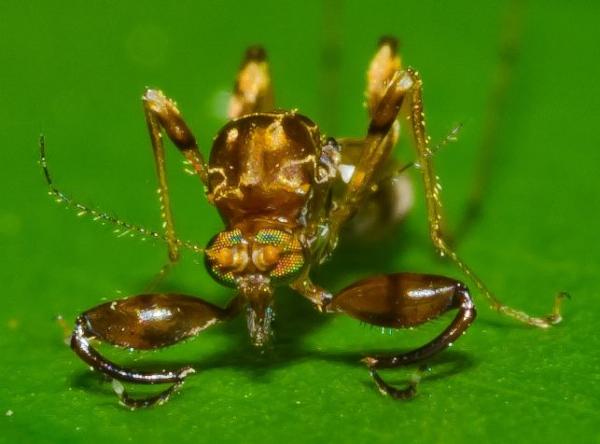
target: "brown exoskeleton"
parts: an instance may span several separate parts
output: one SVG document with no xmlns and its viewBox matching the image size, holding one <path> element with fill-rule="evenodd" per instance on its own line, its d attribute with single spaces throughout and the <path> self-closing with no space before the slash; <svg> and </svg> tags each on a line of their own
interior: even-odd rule
<svg viewBox="0 0 600 444">
<path fill-rule="evenodd" d="M 383 382 L 376 369 L 396 367 L 428 359 L 458 339 L 474 321 L 476 311 L 465 284 L 443 276 L 409 273 L 381 275 L 361 280 L 334 295 L 310 281 L 310 271 L 328 258 L 335 249 L 341 229 L 373 196 L 374 191 L 385 178 L 391 152 L 399 136 L 399 116 L 405 117 L 414 137 L 416 163 L 423 177 L 431 240 L 439 254 L 449 258 L 480 291 L 495 310 L 530 325 L 545 328 L 561 321 L 558 296 L 552 314 L 536 318 L 500 303 L 449 246 L 443 235 L 440 196 L 424 121 L 421 79 L 416 71 L 402 67 L 394 39 L 383 38 L 368 70 L 366 94 L 370 123 L 363 139 L 335 139 L 322 137 L 316 124 L 298 112 L 274 110 L 270 77 L 264 51 L 257 47 L 249 49 L 239 72 L 229 110 L 230 120 L 215 137 L 208 164 L 204 159 L 191 132 L 174 103 L 160 91 L 148 89 L 142 98 L 156 162 L 165 234 L 140 228 L 78 203 L 54 187 L 46 163 L 43 138 L 41 142 L 42 166 L 52 194 L 82 213 L 117 225 L 120 229 L 167 242 L 170 262 L 177 261 L 182 247 L 204 254 L 206 267 L 216 281 L 237 291 L 225 309 L 189 295 L 159 293 L 138 295 L 100 305 L 78 316 L 70 346 L 92 368 L 116 380 L 144 384 L 170 383 L 170 388 L 153 397 L 134 400 L 116 384 L 121 403 L 133 408 L 165 402 L 195 369 L 187 366 L 178 370 L 146 372 L 122 367 L 104 357 L 92 347 L 91 340 L 105 341 L 115 346 L 143 350 L 165 347 L 194 336 L 209 327 L 245 312 L 250 338 L 255 347 L 263 347 L 271 337 L 275 288 L 288 284 L 323 313 L 344 313 L 369 324 L 397 329 L 422 324 L 454 308 L 459 311 L 449 326 L 433 340 L 416 350 L 389 356 L 367 356 L 363 360 L 381 392 L 398 399 L 412 397 L 416 382 L 401 390 Z M 225 226 L 203 249 L 179 239 L 175 234 L 164 164 L 163 131 L 185 157 L 206 188 L 208 200 L 218 209 Z"/>
</svg>

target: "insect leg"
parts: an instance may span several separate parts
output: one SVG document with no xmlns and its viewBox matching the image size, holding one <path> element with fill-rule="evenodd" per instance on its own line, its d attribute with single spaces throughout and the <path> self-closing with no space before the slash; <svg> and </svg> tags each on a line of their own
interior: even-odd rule
<svg viewBox="0 0 600 444">
<path fill-rule="evenodd" d="M 233 93 L 229 105 L 228 115 L 230 119 L 235 119 L 250 113 L 271 111 L 274 107 L 272 85 L 265 50 L 259 46 L 254 46 L 247 49 L 245 56 L 237 75 Z"/>
<path fill-rule="evenodd" d="M 364 142 L 365 147 L 357 163 L 344 194 L 330 214 L 331 230 L 329 251 L 335 247 L 341 226 L 357 212 L 371 192 L 378 172 L 387 159 L 393 145 L 389 142 L 389 138 L 394 136 L 395 122 L 400 112 L 408 117 L 417 153 L 417 160 L 414 164 L 422 173 L 427 207 L 430 236 L 435 248 L 442 256 L 449 257 L 453 262 L 475 285 L 488 301 L 493 309 L 524 323 L 542 328 L 546 328 L 561 321 L 560 304 L 567 294 L 561 293 L 556 296 L 552 313 L 542 317 L 531 316 L 524 312 L 502 304 L 454 251 L 446 240 L 442 229 L 444 222 L 441 210 L 440 187 L 433 169 L 433 156 L 435 152 L 429 145 L 429 139 L 425 130 L 422 96 L 422 81 L 418 73 L 411 69 L 395 72 L 385 87 L 378 103 L 373 109 L 367 136 Z"/>
<path fill-rule="evenodd" d="M 204 184 L 207 185 L 207 172 L 205 163 L 196 143 L 194 136 L 183 119 L 174 102 L 158 90 L 147 89 L 142 99 L 147 123 L 152 144 L 159 184 L 159 196 L 161 207 L 161 214 L 168 242 L 168 254 L 171 262 L 177 261 L 179 257 L 179 250 L 175 241 L 176 237 L 172 214 L 165 167 L 165 155 L 161 129 L 163 130 L 185 157 L 187 161 L 194 169 Z"/>
<path fill-rule="evenodd" d="M 360 205 L 353 217 L 349 219 L 345 227 L 345 234 L 350 234 L 353 240 L 370 242 L 375 239 L 380 239 L 405 218 L 410 211 L 414 198 L 414 192 L 411 178 L 406 170 L 406 166 L 395 159 L 388 159 L 372 179 L 373 183 L 371 193 L 367 195 L 364 203 Z M 341 138 L 339 142 L 341 149 L 341 158 L 338 168 L 339 173 L 332 200 L 337 204 L 343 197 L 347 185 L 364 149 L 365 139 L 349 138 Z"/>
<path fill-rule="evenodd" d="M 326 308 L 333 298 L 332 294 L 323 288 L 313 283 L 308 274 L 308 270 L 289 286 L 294 290 L 313 303 L 316 308 L 321 312 L 325 312 Z"/>
<path fill-rule="evenodd" d="M 386 36 L 381 38 L 378 45 L 378 49 L 369 66 L 367 73 L 367 84 L 365 94 L 367 101 L 367 108 L 371 118 L 376 112 L 378 106 L 386 93 L 387 86 L 397 72 L 402 69 L 402 64 L 398 49 L 399 43 L 397 39 L 393 37 Z"/>
<path fill-rule="evenodd" d="M 364 141 L 364 148 L 349 180 L 342 196 L 330 213 L 331 246 L 330 251 L 336 245 L 341 227 L 354 215 L 372 193 L 380 170 L 385 163 L 394 144 L 396 131 L 394 129 L 396 118 L 405 95 L 410 87 L 410 83 L 406 81 L 406 73 L 400 72 L 395 75 L 393 80 L 388 87 L 385 95 L 372 118 L 369 127 L 367 136 Z"/>
<path fill-rule="evenodd" d="M 567 294 L 561 293 L 555 297 L 553 311 L 549 314 L 542 317 L 531 316 L 523 311 L 515 309 L 500 302 L 472 270 L 455 252 L 445 239 L 443 231 L 444 220 L 441 208 L 440 185 L 434 172 L 433 161 L 433 154 L 429 146 L 429 138 L 426 134 L 422 98 L 422 81 L 419 74 L 409 68 L 405 74 L 410 80 L 411 87 L 408 93 L 405 108 L 411 123 L 417 155 L 417 165 L 423 177 L 425 196 L 427 207 L 430 236 L 435 248 L 441 256 L 449 258 L 475 285 L 488 301 L 492 309 L 526 324 L 542 328 L 547 328 L 561 321 L 560 304 Z"/>
<path fill-rule="evenodd" d="M 475 319 L 476 311 L 467 289 L 461 282 L 441 276 L 407 273 L 398 273 L 368 278 L 357 282 L 338 293 L 325 308 L 328 313 L 344 313 L 369 324 L 391 328 L 405 328 L 422 324 L 452 309 L 457 309 L 458 313 L 448 327 L 430 342 L 410 352 L 393 355 L 366 356 L 362 361 L 366 364 L 381 393 L 397 399 L 407 399 L 415 394 L 417 381 L 413 381 L 407 388 L 398 389 L 386 383 L 375 370 L 385 368 L 393 368 L 424 361 L 448 347 L 462 335 Z"/>
<path fill-rule="evenodd" d="M 71 347 L 80 358 L 94 369 L 110 377 L 121 381 L 142 384 L 157 384 L 170 383 L 174 385 L 154 397 L 143 399 L 132 399 L 119 384 L 113 384 L 123 404 L 132 408 L 145 407 L 165 402 L 172 393 L 183 384 L 184 379 L 195 371 L 190 365 L 176 370 L 140 371 L 123 367 L 107 359 L 91 346 L 90 340 L 95 339 L 116 346 L 136 350 L 149 350 L 165 347 L 194 336 L 215 323 L 232 318 L 239 312 L 240 302 L 237 297 L 224 309 L 197 298 L 175 294 L 147 294 L 105 303 L 85 312 L 77 318 L 76 325 L 71 338 Z"/>
</svg>

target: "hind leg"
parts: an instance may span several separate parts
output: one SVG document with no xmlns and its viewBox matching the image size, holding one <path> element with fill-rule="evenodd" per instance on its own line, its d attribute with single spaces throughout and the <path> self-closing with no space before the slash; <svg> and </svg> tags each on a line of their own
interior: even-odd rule
<svg viewBox="0 0 600 444">
<path fill-rule="evenodd" d="M 414 200 L 414 190 L 412 180 L 402 163 L 391 157 L 383 166 L 375 179 L 371 192 L 366 198 L 364 203 L 348 221 L 344 227 L 344 236 L 349 234 L 355 242 L 369 242 L 383 238 L 402 222 L 411 210 Z M 365 147 L 365 139 L 346 139 L 338 140 L 341 147 L 341 159 L 338 166 L 339 176 L 334 188 L 334 201 L 338 201 L 342 197 Z"/>
<path fill-rule="evenodd" d="M 396 119 L 401 115 L 407 118 L 412 134 L 417 156 L 416 167 L 420 170 L 424 185 L 430 237 L 435 248 L 440 255 L 448 258 L 469 278 L 488 301 L 492 309 L 526 324 L 542 328 L 547 328 L 561 321 L 560 305 L 566 294 L 561 293 L 555 298 L 552 312 L 546 316 L 536 317 L 502 303 L 487 287 L 483 282 L 457 254 L 447 241 L 443 232 L 444 220 L 441 208 L 440 184 L 433 167 L 433 152 L 425 127 L 422 93 L 422 81 L 418 73 L 411 69 L 396 72 L 387 84 L 372 114 L 364 149 L 348 184 L 344 194 L 330 214 L 331 226 L 330 249 L 335 247 L 340 229 L 364 203 L 376 181 L 378 171 L 388 158 L 391 148 L 387 140 L 395 134 Z M 380 48 L 379 54 L 392 54 L 393 44 L 386 41 L 382 44 L 388 49 Z"/>
<path fill-rule="evenodd" d="M 272 86 L 265 50 L 261 47 L 255 46 L 247 49 L 244 59 L 237 75 L 233 93 L 230 102 L 228 115 L 230 119 L 235 119 L 251 113 L 272 111 L 274 104 Z"/>
</svg>

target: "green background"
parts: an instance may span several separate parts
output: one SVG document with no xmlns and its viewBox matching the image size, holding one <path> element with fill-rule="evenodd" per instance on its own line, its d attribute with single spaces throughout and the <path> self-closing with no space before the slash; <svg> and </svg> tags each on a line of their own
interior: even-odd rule
<svg viewBox="0 0 600 444">
<path fill-rule="evenodd" d="M 453 228 L 461 218 L 476 168 L 477 153 L 496 67 L 506 5 L 499 2 L 440 1 L 424 2 L 238 2 L 25 2 L 5 0 L 0 3 L 0 116 L 2 197 L 0 201 L 1 286 L 0 325 L 0 442 L 373 442 L 463 442 L 476 439 L 491 442 L 600 442 L 600 363 L 598 331 L 600 244 L 598 239 L 600 140 L 598 3 L 539 1 L 524 5 L 522 38 L 505 112 L 499 115 L 499 136 L 481 217 L 460 240 L 458 251 L 504 301 L 537 314 L 548 310 L 555 291 L 570 291 L 563 324 L 546 332 L 521 326 L 492 312 L 478 294 L 479 319 L 462 339 L 433 361 L 416 399 L 400 403 L 380 396 L 358 360 L 364 350 L 405 350 L 430 338 L 450 320 L 449 316 L 418 329 L 387 335 L 345 317 L 323 318 L 291 291 L 278 293 L 275 349 L 261 355 L 249 346 L 243 318 L 203 333 L 198 339 L 166 351 L 147 354 L 144 362 L 193 363 L 200 371 L 171 402 L 160 408 L 131 412 L 118 405 L 109 385 L 88 370 L 64 344 L 54 317 L 61 313 L 70 323 L 78 313 L 103 301 L 139 292 L 167 258 L 163 246 L 132 239 L 117 239 L 110 229 L 76 217 L 48 199 L 37 161 L 37 138 L 41 131 L 47 136 L 49 161 L 58 186 L 84 201 L 149 227 L 159 227 L 152 156 L 140 102 L 144 86 L 160 87 L 177 101 L 205 153 L 224 119 L 224 105 L 245 46 L 262 42 L 269 52 L 279 107 L 296 108 L 320 122 L 324 131 L 334 135 L 362 135 L 366 126 L 363 98 L 364 71 L 379 36 L 388 32 L 402 37 L 404 59 L 423 74 L 428 127 L 434 140 L 440 140 L 457 121 L 466 123 L 459 140 L 436 156 L 447 216 Z M 417 198 L 414 212 L 391 239 L 361 247 L 345 243 L 334 260 L 319 270 L 315 279 L 335 291 L 368 274 L 404 270 L 441 273 L 460 278 L 456 269 L 434 257 L 427 235 L 423 201 Z M 168 151 L 177 227 L 182 236 L 204 243 L 222 226 L 214 210 L 207 204 L 197 180 L 181 173 L 180 156 Z M 194 294 L 224 305 L 231 293 L 210 280 L 199 258 L 187 253 L 163 288 Z M 384 372 L 390 382 L 403 384 L 413 369 Z M 401 157 L 412 158 L 409 146 L 403 143 Z M 135 356 L 111 353 L 130 363 Z"/>
</svg>

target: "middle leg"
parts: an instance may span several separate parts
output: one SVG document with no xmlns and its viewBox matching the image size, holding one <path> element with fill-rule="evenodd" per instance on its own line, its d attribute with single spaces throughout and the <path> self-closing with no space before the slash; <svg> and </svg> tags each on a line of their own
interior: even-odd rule
<svg viewBox="0 0 600 444">
<path fill-rule="evenodd" d="M 448 257 L 475 285 L 481 293 L 488 301 L 492 309 L 523 323 L 540 328 L 547 328 L 561 321 L 560 306 L 567 294 L 562 292 L 555 297 L 553 308 L 551 313 L 542 317 L 532 316 L 525 312 L 511 307 L 501 302 L 463 260 L 458 255 L 450 245 L 444 234 L 445 221 L 443 217 L 440 193 L 441 187 L 433 165 L 433 153 L 429 146 L 429 138 L 426 133 L 422 97 L 422 81 L 417 72 L 409 69 L 407 73 L 412 83 L 404 108 L 411 124 L 414 142 L 417 154 L 417 164 L 423 179 L 428 215 L 430 237 L 437 252 L 443 257 Z"/>
<path fill-rule="evenodd" d="M 158 90 L 147 89 L 143 97 L 143 105 L 152 144 L 159 186 L 158 190 L 162 220 L 168 243 L 168 254 L 170 263 L 176 262 L 179 258 L 179 249 L 177 244 L 165 166 L 165 153 L 161 129 L 163 129 L 167 135 L 184 156 L 204 184 L 207 185 L 207 168 L 203 157 L 199 150 L 194 136 L 182 117 L 174 102 Z M 155 279 L 160 279 L 170 269 L 168 264 L 160 272 Z"/>
<path fill-rule="evenodd" d="M 457 254 L 446 240 L 443 231 L 444 221 L 441 209 L 440 186 L 433 167 L 433 151 L 429 145 L 429 138 L 425 130 L 422 94 L 422 82 L 418 73 L 411 69 L 396 71 L 380 94 L 375 106 L 370 106 L 371 119 L 363 151 L 343 196 L 330 214 L 331 230 L 330 250 L 335 246 L 342 225 L 351 218 L 369 195 L 378 171 L 388 158 L 391 150 L 389 138 L 394 136 L 396 119 L 401 115 L 406 116 L 412 131 L 418 159 L 414 164 L 420 171 L 423 179 L 427 209 L 430 236 L 435 248 L 441 256 L 447 257 L 469 278 L 488 301 L 493 309 L 526 324 L 542 328 L 546 328 L 561 321 L 560 305 L 566 294 L 561 292 L 555 299 L 552 312 L 546 316 L 536 317 L 506 305 L 496 298 L 483 282 Z M 394 47 L 388 40 L 383 42 L 377 57 L 387 54 L 389 64 L 393 63 L 392 55 Z M 384 52 L 383 47 L 388 47 Z"/>
</svg>

